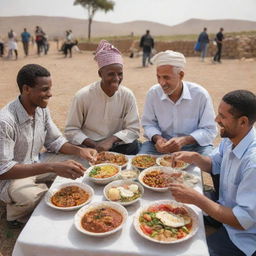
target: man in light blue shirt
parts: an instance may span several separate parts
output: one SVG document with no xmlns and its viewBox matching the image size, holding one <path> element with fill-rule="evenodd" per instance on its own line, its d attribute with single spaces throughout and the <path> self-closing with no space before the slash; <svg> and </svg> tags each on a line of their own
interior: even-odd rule
<svg viewBox="0 0 256 256">
<path fill-rule="evenodd" d="M 214 121 L 215 115 L 211 99 L 207 91 L 199 85 L 194 83 L 183 81 L 184 75 L 184 68 L 186 61 L 184 55 L 178 52 L 167 50 L 167 51 L 158 53 L 152 60 L 157 65 L 157 74 L 158 84 L 151 87 L 147 94 L 142 121 L 142 125 L 144 129 L 144 136 L 150 140 L 143 144 L 139 153 L 143 154 L 147 153 L 152 154 L 157 154 L 170 153 L 182 150 L 190 151 L 194 151 L 205 154 L 211 153 L 212 147 L 212 143 L 217 134 L 216 125 Z"/>
<path fill-rule="evenodd" d="M 256 95 L 251 92 L 244 90 L 238 90 L 229 93 L 224 96 L 219 106 L 218 113 L 216 120 L 220 127 L 220 135 L 224 138 L 219 147 L 218 152 L 214 152 L 210 157 L 203 156 L 194 152 L 179 152 L 175 153 L 174 160 L 183 160 L 189 163 L 197 165 L 204 171 L 220 175 L 219 192 L 219 198 L 217 203 L 211 200 L 193 189 L 180 185 L 172 184 L 170 189 L 172 194 L 177 201 L 196 205 L 212 218 L 222 224 L 218 231 L 208 237 L 207 240 L 209 251 L 211 256 L 221 256 L 226 255 L 239 256 L 245 255 L 247 256 L 256 255 L 256 188 L 255 184 L 256 178 L 256 131 L 254 127 L 256 120 Z"/>
</svg>

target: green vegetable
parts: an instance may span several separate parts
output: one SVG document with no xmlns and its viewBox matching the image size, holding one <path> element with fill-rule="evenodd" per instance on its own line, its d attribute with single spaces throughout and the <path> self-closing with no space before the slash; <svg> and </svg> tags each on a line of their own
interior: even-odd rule
<svg viewBox="0 0 256 256">
<path fill-rule="evenodd" d="M 97 166 L 98 167 L 95 167 L 90 171 L 89 176 L 92 177 L 96 175 L 100 172 L 101 168 Z"/>
<path fill-rule="evenodd" d="M 182 226 L 182 230 L 186 233 L 189 234 L 189 230 L 184 226 Z"/>
</svg>

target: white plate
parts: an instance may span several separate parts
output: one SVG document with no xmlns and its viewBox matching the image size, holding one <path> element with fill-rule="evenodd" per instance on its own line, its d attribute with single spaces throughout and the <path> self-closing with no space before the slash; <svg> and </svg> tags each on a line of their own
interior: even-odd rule
<svg viewBox="0 0 256 256">
<path fill-rule="evenodd" d="M 67 183 L 64 183 L 52 188 L 46 192 L 45 199 L 46 204 L 55 209 L 66 211 L 69 211 L 78 209 L 87 204 L 90 202 L 94 194 L 94 190 L 88 185 L 83 183 L 75 182 L 71 182 Z M 53 204 L 51 201 L 52 196 L 61 189 L 69 186 L 77 186 L 81 188 L 86 191 L 89 195 L 89 197 L 87 201 L 79 205 L 70 207 L 59 207 Z"/>
<path fill-rule="evenodd" d="M 88 180 L 98 184 L 102 184 L 103 185 L 111 182 L 112 181 L 113 181 L 119 178 L 121 170 L 121 167 L 117 165 L 108 163 L 104 164 L 102 164 L 94 165 L 88 168 L 84 175 L 85 179 L 89 179 Z M 118 170 L 118 172 L 114 175 L 110 177 L 104 178 L 98 178 L 90 177 L 89 174 L 94 167 L 99 166 L 99 167 L 102 166 L 107 166 L 105 165 L 110 165 L 116 167 Z"/>
<path fill-rule="evenodd" d="M 170 244 L 179 243 L 189 239 L 194 236 L 198 229 L 199 225 L 198 215 L 196 213 L 192 208 L 184 204 L 176 202 L 177 201 L 171 200 L 160 200 L 142 207 L 137 210 L 134 217 L 134 221 L 133 223 L 136 230 L 141 236 L 150 241 L 162 244 Z M 147 235 L 141 230 L 140 225 L 139 219 L 142 212 L 147 211 L 148 208 L 152 206 L 157 206 L 162 204 L 164 204 L 171 205 L 177 207 L 184 207 L 189 213 L 189 215 L 192 219 L 192 228 L 189 234 L 185 237 L 177 240 L 171 241 L 161 241 L 154 239 L 154 238 Z"/>
<path fill-rule="evenodd" d="M 152 157 L 156 159 L 158 157 L 156 155 L 144 154 L 139 154 L 135 156 L 131 159 L 131 165 L 139 170 L 143 170 L 147 168 L 150 168 L 148 167 L 143 168 L 145 167 L 139 167 L 133 164 L 133 159 L 138 157 L 139 156 L 148 156 Z M 151 167 L 156 165 L 156 163 L 153 165 L 149 167 Z"/>
<path fill-rule="evenodd" d="M 167 165 L 166 166 L 161 164 L 161 162 L 162 160 L 167 161 L 165 160 L 164 159 L 165 156 L 171 156 L 169 155 L 162 155 L 162 156 L 157 158 L 156 161 L 156 162 L 159 166 L 168 167 L 172 167 Z M 190 164 L 184 162 L 184 165 L 181 167 L 175 167 L 175 169 L 183 170 L 183 169 L 187 168 Z"/>
<path fill-rule="evenodd" d="M 110 201 L 116 202 L 120 204 L 125 206 L 130 205 L 136 202 L 143 196 L 144 190 L 143 186 L 137 182 L 135 182 L 131 180 L 116 180 L 118 181 L 114 181 L 105 186 L 104 190 L 103 191 L 105 198 Z M 140 197 L 139 197 L 132 201 L 127 202 L 123 202 L 119 200 L 115 201 L 111 200 L 108 195 L 108 192 L 110 188 L 117 187 L 125 185 L 132 185 L 130 184 L 134 184 L 138 186 L 138 190 L 141 192 Z"/>
<path fill-rule="evenodd" d="M 121 155 L 125 157 L 126 161 L 126 163 L 122 165 L 120 165 L 121 168 L 125 168 L 127 165 L 129 160 L 127 156 L 123 154 L 114 152 L 106 151 L 105 152 L 105 153 L 109 153 L 115 155 Z M 90 162 L 89 163 L 90 166 L 96 165 L 94 163 Z M 109 162 L 103 162 L 106 163 L 111 163 Z"/>
<path fill-rule="evenodd" d="M 168 187 L 160 188 L 152 187 L 144 183 L 143 179 L 146 174 L 150 172 L 155 170 L 159 170 L 167 173 L 171 173 L 175 171 L 175 169 L 173 169 L 170 167 L 152 166 L 154 167 L 150 167 L 141 172 L 138 178 L 139 182 L 145 187 L 153 191 L 160 192 L 165 192 L 169 190 L 169 188 Z"/>
<path fill-rule="evenodd" d="M 107 236 L 112 234 L 116 232 L 122 228 L 126 221 L 128 216 L 128 213 L 126 209 L 121 205 L 117 203 L 113 202 L 109 202 L 105 201 L 107 202 L 98 202 L 87 205 L 82 208 L 75 214 L 74 221 L 75 227 L 76 227 L 78 231 L 82 232 L 84 234 L 92 236 L 99 236 L 97 237 L 103 236 Z M 83 217 L 86 213 L 103 207 L 106 208 L 108 207 L 113 209 L 117 211 L 121 214 L 123 218 L 122 222 L 119 226 L 112 230 L 104 233 L 96 233 L 88 231 L 83 228 L 81 224 L 81 221 Z"/>
</svg>

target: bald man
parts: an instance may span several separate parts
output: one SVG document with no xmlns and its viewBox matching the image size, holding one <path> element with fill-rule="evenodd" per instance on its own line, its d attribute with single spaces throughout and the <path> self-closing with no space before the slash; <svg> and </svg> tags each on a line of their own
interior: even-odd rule
<svg viewBox="0 0 256 256">
<path fill-rule="evenodd" d="M 158 84 L 151 87 L 147 94 L 142 119 L 142 125 L 144 129 L 144 136 L 149 140 L 144 142 L 139 153 L 144 154 L 165 154 L 175 152 L 182 150 L 187 151 L 195 151 L 204 154 L 209 154 L 212 150 L 212 143 L 217 133 L 216 125 L 214 121 L 215 115 L 211 99 L 207 91 L 201 86 L 195 83 L 183 81 L 184 75 L 184 69 L 186 62 L 184 55 L 178 52 L 168 50 L 164 52 L 161 52 L 154 56 L 152 60 L 157 65 L 157 76 Z"/>
</svg>

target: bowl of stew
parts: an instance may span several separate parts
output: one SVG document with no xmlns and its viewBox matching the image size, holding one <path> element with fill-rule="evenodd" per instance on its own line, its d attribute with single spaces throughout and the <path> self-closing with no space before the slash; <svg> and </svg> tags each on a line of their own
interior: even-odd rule
<svg viewBox="0 0 256 256">
<path fill-rule="evenodd" d="M 74 223 L 77 230 L 84 234 L 92 236 L 105 236 L 110 235 L 116 232 L 122 228 L 126 221 L 128 216 L 127 210 L 121 205 L 117 203 L 113 202 L 109 202 L 97 202 L 89 204 L 80 209 L 76 214 L 74 218 Z"/>
<path fill-rule="evenodd" d="M 152 155 L 146 154 L 139 154 L 135 156 L 134 156 L 131 161 L 132 166 L 140 170 L 142 170 L 153 166 L 156 165 L 156 159 L 157 157 Z"/>
<path fill-rule="evenodd" d="M 100 164 L 94 165 L 87 169 L 87 170 L 85 173 L 85 179 L 89 179 L 88 180 L 98 184 L 106 184 L 114 180 L 118 179 L 121 171 L 121 167 L 117 165 L 108 163 L 104 163 L 106 164 Z"/>
<path fill-rule="evenodd" d="M 75 210 L 82 207 L 90 202 L 94 194 L 94 190 L 88 185 L 83 183 L 75 182 L 71 182 L 62 184 L 59 185 L 54 187 L 49 190 L 48 191 L 45 196 L 45 201 L 47 205 L 55 209 L 67 211 L 71 210 Z"/>
</svg>

